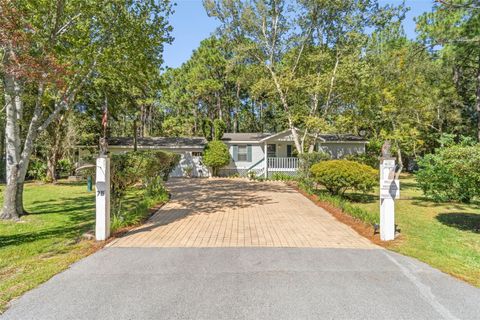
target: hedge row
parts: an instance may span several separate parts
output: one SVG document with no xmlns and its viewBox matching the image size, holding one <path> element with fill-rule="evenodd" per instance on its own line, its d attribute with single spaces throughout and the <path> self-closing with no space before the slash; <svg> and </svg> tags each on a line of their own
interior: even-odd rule
<svg viewBox="0 0 480 320">
<path fill-rule="evenodd" d="M 112 229 L 114 230 L 120 227 L 131 225 L 140 222 L 148 212 L 149 207 L 156 201 L 160 201 L 168 195 L 163 184 L 180 160 L 180 156 L 176 154 L 159 151 L 137 151 L 120 154 L 114 154 L 111 158 L 111 188 L 112 220 Z M 142 192 L 135 208 L 126 209 L 122 207 L 124 201 L 128 190 L 135 186 Z"/>
</svg>

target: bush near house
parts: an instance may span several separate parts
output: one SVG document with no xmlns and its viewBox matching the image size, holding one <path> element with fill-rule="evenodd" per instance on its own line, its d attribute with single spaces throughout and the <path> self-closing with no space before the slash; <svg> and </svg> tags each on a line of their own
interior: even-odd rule
<svg viewBox="0 0 480 320">
<path fill-rule="evenodd" d="M 219 169 L 229 164 L 230 162 L 230 154 L 228 148 L 224 142 L 217 140 L 213 140 L 208 143 L 205 147 L 203 157 L 203 163 L 211 169 L 213 177 L 217 175 Z"/>
<path fill-rule="evenodd" d="M 344 160 L 331 160 L 318 163 L 312 166 L 310 171 L 314 181 L 323 186 L 333 195 L 343 195 L 348 190 L 367 192 L 372 191 L 377 182 L 377 178 L 378 174 L 376 170 L 371 167 L 354 161 Z"/>
<path fill-rule="evenodd" d="M 112 231 L 121 227 L 139 223 L 148 213 L 148 208 L 156 203 L 154 202 L 166 201 L 168 195 L 163 182 L 167 180 L 169 174 L 179 162 L 180 158 L 178 154 L 169 153 L 161 151 L 139 151 L 112 155 L 111 162 L 111 192 L 112 214 Z M 137 185 L 138 193 L 143 191 L 142 202 L 135 208 L 122 206 L 128 191 Z"/>
<path fill-rule="evenodd" d="M 416 176 L 419 186 L 426 196 L 436 201 L 458 201 L 468 203 L 475 197 L 480 195 L 480 145 L 469 146 L 457 145 L 437 149 L 435 154 L 429 154 L 418 161 L 419 170 Z"/>
<path fill-rule="evenodd" d="M 306 153 L 300 154 L 298 155 L 299 161 L 299 166 L 298 170 L 300 177 L 305 178 L 309 178 L 310 174 L 310 170 L 313 165 L 322 161 L 326 161 L 331 159 L 331 157 L 328 153 L 324 152 L 312 152 L 310 153 Z"/>
</svg>

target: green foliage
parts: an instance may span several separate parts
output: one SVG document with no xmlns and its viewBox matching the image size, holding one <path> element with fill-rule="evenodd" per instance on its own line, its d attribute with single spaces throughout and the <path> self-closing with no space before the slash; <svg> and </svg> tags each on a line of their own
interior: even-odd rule
<svg viewBox="0 0 480 320">
<path fill-rule="evenodd" d="M 127 195 L 122 203 L 121 213 L 112 215 L 111 224 L 111 231 L 114 232 L 122 228 L 136 225 L 143 222 L 151 214 L 150 209 L 158 204 L 167 202 L 169 198 L 168 192 L 167 191 L 162 183 L 158 183 L 146 190 L 138 189 L 133 189 L 128 191 Z"/>
<path fill-rule="evenodd" d="M 256 170 L 251 170 L 247 172 L 247 178 L 252 181 L 264 181 L 265 179 L 264 175 L 263 174 L 259 174 Z"/>
<path fill-rule="evenodd" d="M 114 215 L 121 216 L 124 211 L 122 209 L 122 202 L 128 190 L 135 185 L 142 185 L 150 194 L 154 195 L 156 191 L 163 190 L 163 182 L 167 179 L 169 174 L 179 162 L 179 154 L 168 153 L 161 151 L 138 151 L 112 155 L 111 164 L 111 184 L 112 206 L 112 211 Z"/>
<path fill-rule="evenodd" d="M 229 164 L 231 159 L 229 151 L 227 145 L 221 141 L 215 140 L 209 142 L 205 147 L 203 158 L 203 163 L 212 169 L 212 173 L 215 177 L 219 169 Z"/>
<path fill-rule="evenodd" d="M 436 153 L 427 155 L 418 161 L 419 169 L 416 176 L 419 185 L 425 195 L 437 201 L 449 201 L 453 200 L 468 203 L 475 197 L 480 195 L 480 145 L 470 146 L 454 145 L 447 147 L 437 149 Z"/>
<path fill-rule="evenodd" d="M 27 173 L 27 178 L 29 179 L 41 181 L 46 181 L 47 164 L 43 161 L 39 159 L 35 158 L 32 158 L 29 163 L 29 165 Z"/>
<path fill-rule="evenodd" d="M 317 194 L 319 200 L 326 202 L 340 209 L 345 213 L 362 221 L 369 224 L 373 225 L 379 223 L 379 215 L 366 210 L 359 207 L 349 201 L 343 197 L 337 195 L 333 195 L 322 192 L 315 193 Z"/>
<path fill-rule="evenodd" d="M 203 135 L 207 140 L 208 141 L 212 141 L 213 139 L 213 124 L 210 118 L 204 118 L 202 121 L 201 126 L 202 124 L 202 131 Z"/>
<path fill-rule="evenodd" d="M 178 116 L 172 116 L 166 118 L 162 123 L 162 134 L 166 136 L 173 137 L 191 136 L 195 134 L 193 130 L 195 123 L 194 119 L 192 117 Z"/>
<path fill-rule="evenodd" d="M 225 122 L 221 119 L 216 119 L 213 121 L 214 133 L 214 140 L 221 140 L 226 130 L 226 126 Z"/>
<path fill-rule="evenodd" d="M 279 181 L 288 181 L 295 180 L 295 177 L 292 176 L 284 173 L 282 172 L 275 172 L 271 175 L 270 180 Z"/>
<path fill-rule="evenodd" d="M 68 268 L 70 264 L 92 253 L 96 249 L 93 241 L 80 241 L 82 234 L 95 229 L 95 197 L 93 193 L 86 190 L 85 183 L 71 183 L 63 180 L 61 184 L 50 184 L 26 183 L 24 197 L 26 210 L 32 214 L 22 217 L 22 222 L 12 221 L 0 221 L 0 228 L 0 290 L 0 314 L 6 309 L 8 302 L 46 281 L 56 274 Z M 3 192 L 6 186 L 0 185 L 0 202 L 3 202 Z"/>
<path fill-rule="evenodd" d="M 451 147 L 456 145 L 465 146 L 472 146 L 476 144 L 476 142 L 472 137 L 466 136 L 460 135 L 462 136 L 455 135 L 457 134 L 443 133 L 438 140 L 438 142 L 442 148 Z"/>
<path fill-rule="evenodd" d="M 70 176 L 75 170 L 75 166 L 70 159 L 66 158 L 59 160 L 57 165 L 59 173 L 59 175 L 61 178 Z"/>
<path fill-rule="evenodd" d="M 328 153 L 324 152 L 312 152 L 310 153 L 306 153 L 300 154 L 298 155 L 299 161 L 299 166 L 298 171 L 301 177 L 305 178 L 309 178 L 310 176 L 310 169 L 313 165 L 322 161 L 330 160 L 332 158 L 331 157 Z"/>
<path fill-rule="evenodd" d="M 379 223 L 379 215 L 371 212 L 371 211 L 363 209 L 352 203 L 349 200 L 342 196 L 329 194 L 323 191 L 315 189 L 314 182 L 312 179 L 299 179 L 299 187 L 309 194 L 315 194 L 319 200 L 327 203 L 342 210 L 342 212 L 358 219 L 366 223 L 373 225 Z"/>
<path fill-rule="evenodd" d="M 257 173 L 253 170 L 251 170 L 247 172 L 247 178 L 250 180 L 256 180 L 257 178 Z"/>
<path fill-rule="evenodd" d="M 372 191 L 377 182 L 378 172 L 371 167 L 354 161 L 344 160 L 331 160 L 318 163 L 312 166 L 311 171 L 314 180 L 325 187 L 329 192 L 335 195 L 343 195 L 348 190 L 367 192 Z"/>
<path fill-rule="evenodd" d="M 353 161 L 367 165 L 373 168 L 378 168 L 379 166 L 379 155 L 373 156 L 370 154 L 364 153 L 362 154 L 353 154 L 349 155 L 344 158 L 346 160 Z"/>
</svg>

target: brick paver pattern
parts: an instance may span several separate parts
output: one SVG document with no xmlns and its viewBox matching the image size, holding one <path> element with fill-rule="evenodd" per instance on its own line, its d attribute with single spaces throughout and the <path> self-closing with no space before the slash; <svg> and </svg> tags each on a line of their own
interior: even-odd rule
<svg viewBox="0 0 480 320">
<path fill-rule="evenodd" d="M 338 221 L 327 212 L 293 189 L 281 182 L 254 182 L 243 179 L 177 179 L 170 179 L 168 186 L 173 198 L 143 225 L 112 241 L 108 246 L 121 247 L 301 247 L 324 248 L 377 248 L 370 241 L 357 234 L 354 230 Z"/>
</svg>

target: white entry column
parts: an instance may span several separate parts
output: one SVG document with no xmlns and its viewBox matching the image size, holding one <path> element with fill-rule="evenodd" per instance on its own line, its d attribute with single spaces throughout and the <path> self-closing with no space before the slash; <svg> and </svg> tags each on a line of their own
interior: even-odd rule
<svg viewBox="0 0 480 320">
<path fill-rule="evenodd" d="M 399 181 L 395 179 L 395 158 L 382 158 L 380 166 L 380 237 L 382 241 L 387 241 L 394 240 L 395 236 L 395 204 L 394 200 L 399 198 Z"/>
<path fill-rule="evenodd" d="M 96 161 L 96 182 L 95 186 L 96 190 L 96 221 L 95 236 L 97 241 L 103 241 L 109 238 L 110 234 L 110 159 L 106 156 L 99 156 Z"/>
</svg>

